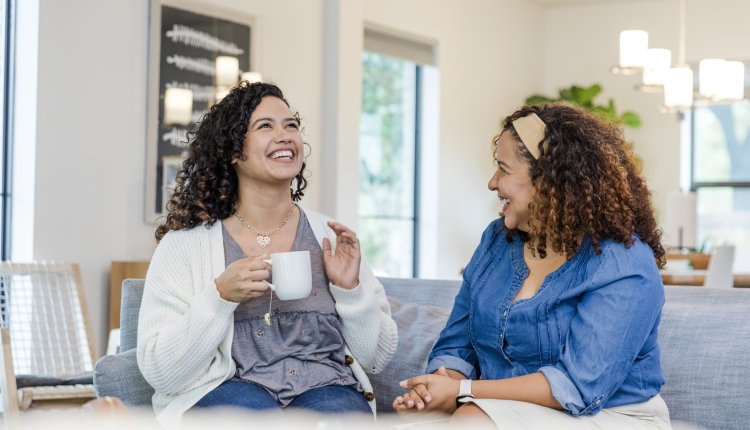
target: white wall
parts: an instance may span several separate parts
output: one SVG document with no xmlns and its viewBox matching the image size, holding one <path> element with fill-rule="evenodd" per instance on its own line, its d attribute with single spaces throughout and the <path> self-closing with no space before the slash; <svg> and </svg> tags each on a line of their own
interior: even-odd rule
<svg viewBox="0 0 750 430">
<path fill-rule="evenodd" d="M 609 73 L 609 68 L 617 63 L 619 31 L 634 28 L 649 31 L 649 47 L 662 47 L 672 50 L 673 62 L 677 62 L 678 28 L 678 2 L 674 0 L 645 0 L 618 4 L 584 5 L 548 8 L 545 14 L 545 91 L 552 96 L 558 88 L 575 83 L 585 85 L 599 81 L 605 90 L 599 101 L 604 102 L 610 97 L 614 98 L 620 110 L 633 110 L 641 116 L 644 125 L 640 129 L 626 131 L 626 136 L 633 142 L 635 150 L 643 159 L 644 171 L 653 194 L 654 205 L 659 219 L 663 218 L 667 192 L 680 190 L 680 125 L 676 115 L 659 113 L 656 108 L 662 101 L 662 96 L 645 94 L 634 90 L 634 86 L 640 82 L 638 77 L 619 76 Z M 699 59 L 714 57 L 744 60 L 750 59 L 750 28 L 745 21 L 750 12 L 750 3 L 745 0 L 691 0 L 687 2 L 686 27 L 686 61 L 695 64 Z"/>
<path fill-rule="evenodd" d="M 66 2 L 42 0 L 40 4 L 34 237 L 34 258 L 80 263 L 99 351 L 103 349 L 108 317 L 108 269 L 111 259 L 148 259 L 153 248 L 153 227 L 143 224 L 146 93 L 140 89 L 146 86 L 147 7 L 145 2 L 97 2 L 81 0 Z"/>
</svg>

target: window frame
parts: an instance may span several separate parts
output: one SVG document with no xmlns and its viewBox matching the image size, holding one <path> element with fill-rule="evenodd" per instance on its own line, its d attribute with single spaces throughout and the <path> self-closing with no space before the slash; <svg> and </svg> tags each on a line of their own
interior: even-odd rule
<svg viewBox="0 0 750 430">
<path fill-rule="evenodd" d="M 697 149 L 698 143 L 696 139 L 697 134 L 696 131 L 697 126 L 696 121 L 696 109 L 691 109 L 689 115 L 689 146 L 690 155 L 689 166 L 690 170 L 689 175 L 689 188 L 697 197 L 701 189 L 706 190 L 706 189 L 725 188 L 733 191 L 738 190 L 750 190 L 750 181 L 744 180 L 703 181 L 696 181 L 696 167 Z M 701 213 L 699 210 L 699 205 L 696 201 L 695 213 L 694 211 L 695 221 L 695 245 L 696 249 L 702 250 L 703 246 L 698 244 L 707 240 L 701 236 Z M 736 267 L 737 261 L 735 261 L 735 271 Z"/>
<path fill-rule="evenodd" d="M 1 167 L 0 182 L 0 257 L 4 261 L 11 259 L 12 203 L 12 179 L 13 175 L 12 166 L 12 143 L 14 130 L 13 112 L 15 80 L 15 31 L 16 27 L 15 18 L 16 5 L 14 0 L 4 0 L 2 13 L 4 22 L 1 36 L 3 64 L 2 113 L 2 148 L 0 148 L 0 161 Z"/>
<path fill-rule="evenodd" d="M 691 108 L 690 113 L 690 190 L 695 192 L 699 188 L 750 188 L 750 181 L 739 181 L 735 180 L 723 181 L 695 181 L 696 163 L 696 149 L 697 145 L 696 138 L 696 110 Z"/>
</svg>

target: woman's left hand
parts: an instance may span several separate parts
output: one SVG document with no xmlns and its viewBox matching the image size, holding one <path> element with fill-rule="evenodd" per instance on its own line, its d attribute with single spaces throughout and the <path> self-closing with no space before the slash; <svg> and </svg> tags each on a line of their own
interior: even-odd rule
<svg viewBox="0 0 750 430">
<path fill-rule="evenodd" d="M 337 236 L 335 253 L 333 252 L 331 244 L 328 238 L 323 238 L 323 254 L 325 271 L 330 282 L 339 287 L 350 290 L 356 287 L 359 283 L 359 271 L 361 259 L 360 246 L 359 241 L 356 235 L 352 230 L 337 222 L 329 220 L 328 224 Z"/>
<path fill-rule="evenodd" d="M 456 409 L 456 397 L 458 397 L 460 381 L 451 377 L 438 374 L 431 374 L 413 377 L 399 383 L 403 388 L 412 389 L 422 385 L 426 388 L 430 398 L 426 403 L 423 410 L 427 412 L 437 411 L 445 413 L 452 414 Z"/>
</svg>

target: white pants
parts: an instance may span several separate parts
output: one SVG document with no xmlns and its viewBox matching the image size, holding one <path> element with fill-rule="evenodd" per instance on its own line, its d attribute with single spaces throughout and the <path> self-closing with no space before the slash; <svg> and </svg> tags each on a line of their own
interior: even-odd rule
<svg viewBox="0 0 750 430">
<path fill-rule="evenodd" d="M 648 429 L 671 430 L 668 408 L 659 394 L 644 403 L 626 405 L 603 409 L 597 414 L 574 417 L 565 412 L 530 403 L 508 400 L 482 399 L 475 399 L 471 401 L 483 410 L 492 420 L 498 428 L 503 430 L 508 429 L 545 429 L 568 430 L 593 429 Z"/>
</svg>

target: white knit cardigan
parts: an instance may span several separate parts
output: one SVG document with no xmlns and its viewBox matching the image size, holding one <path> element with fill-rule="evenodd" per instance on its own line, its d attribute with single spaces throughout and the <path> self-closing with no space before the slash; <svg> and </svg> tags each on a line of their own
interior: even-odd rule
<svg viewBox="0 0 750 430">
<path fill-rule="evenodd" d="M 139 317 L 137 359 L 142 374 L 155 391 L 152 401 L 158 420 L 164 424 L 179 424 L 182 414 L 208 393 L 233 376 L 237 370 L 231 355 L 234 324 L 233 315 L 238 303 L 222 300 L 213 282 L 225 269 L 222 229 L 219 221 L 209 228 L 203 225 L 191 229 L 171 231 L 166 234 L 156 248 L 147 273 L 143 298 Z M 360 270 L 360 285 L 351 291 L 329 284 L 348 350 L 355 359 L 351 366 L 353 373 L 365 391 L 373 391 L 365 371 L 374 374 L 383 370 L 395 352 L 398 340 L 396 325 L 390 314 L 390 307 L 383 288 L 363 258 Z M 302 208 L 319 243 L 327 236 L 335 247 L 335 234 L 327 225 L 328 218 L 316 212 Z M 375 403 L 373 399 L 370 404 L 375 413 Z"/>
</svg>

